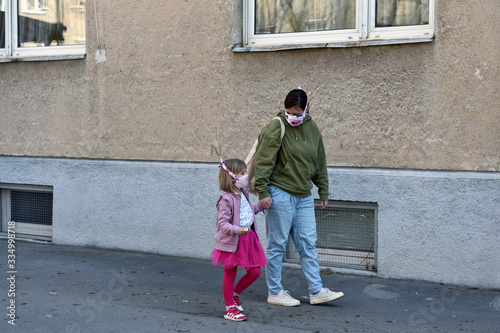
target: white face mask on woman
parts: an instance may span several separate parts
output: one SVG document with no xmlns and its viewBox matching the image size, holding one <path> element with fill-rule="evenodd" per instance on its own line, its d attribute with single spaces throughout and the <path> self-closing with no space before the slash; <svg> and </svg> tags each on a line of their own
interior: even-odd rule
<svg viewBox="0 0 500 333">
<path fill-rule="evenodd" d="M 305 109 L 304 112 L 300 115 L 289 115 L 289 114 L 285 112 L 286 117 L 287 121 L 290 125 L 295 127 L 301 125 L 305 116 Z"/>
<path fill-rule="evenodd" d="M 302 124 L 306 115 L 306 112 L 308 108 L 308 101 L 306 102 L 306 106 L 304 109 L 303 113 L 299 115 L 291 115 L 286 112 L 285 113 L 286 118 L 288 123 L 293 127 L 298 126 Z"/>
<path fill-rule="evenodd" d="M 238 188 L 241 189 L 246 188 L 248 184 L 248 174 L 245 175 L 239 178 L 239 179 L 235 181 L 234 185 Z"/>
</svg>

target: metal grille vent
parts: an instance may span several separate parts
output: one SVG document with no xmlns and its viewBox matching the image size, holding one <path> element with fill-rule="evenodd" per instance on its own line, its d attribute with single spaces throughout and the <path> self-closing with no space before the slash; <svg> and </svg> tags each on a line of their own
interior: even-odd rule
<svg viewBox="0 0 500 333">
<path fill-rule="evenodd" d="M 319 202 L 316 202 L 317 243 L 318 257 L 321 265 L 326 266 L 333 266 L 376 271 L 376 231 L 377 205 L 368 203 L 336 202 L 331 201 L 327 207 L 323 210 L 319 209 Z M 290 238 L 288 243 L 286 257 L 286 262 L 299 262 L 299 255 Z"/>
<path fill-rule="evenodd" d="M 0 211 L 1 223 L 3 232 L 7 232 L 7 223 L 11 221 L 15 221 L 15 231 L 16 235 L 28 235 L 32 238 L 50 240 L 52 236 L 53 195 L 51 187 L 42 186 L 14 185 L 9 184 L 7 185 L 0 185 L 0 201 L 2 209 Z"/>
<path fill-rule="evenodd" d="M 44 225 L 52 225 L 52 214 L 53 198 L 52 193 L 21 191 L 11 191 L 11 221 Z"/>
</svg>

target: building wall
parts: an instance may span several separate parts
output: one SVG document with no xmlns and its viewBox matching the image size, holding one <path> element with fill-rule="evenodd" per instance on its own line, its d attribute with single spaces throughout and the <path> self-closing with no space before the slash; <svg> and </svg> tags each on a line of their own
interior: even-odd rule
<svg viewBox="0 0 500 333">
<path fill-rule="evenodd" d="M 499 40 L 497 32 L 500 19 L 495 0 L 451 2 L 436 0 L 436 42 L 430 43 L 333 49 L 316 49 L 275 52 L 232 53 L 233 2 L 229 1 L 145 1 L 124 4 L 100 1 L 87 3 L 87 59 L 81 60 L 0 63 L 0 183 L 54 185 L 53 243 L 117 248 L 205 258 L 213 246 L 217 170 L 211 145 L 220 146 L 224 157 L 245 158 L 259 131 L 277 113 L 287 92 L 299 85 L 310 94 L 311 113 L 323 132 L 332 186 L 330 199 L 378 203 L 379 207 L 378 224 L 378 275 L 383 277 L 412 278 L 482 287 L 499 287 L 499 211 L 500 133 L 498 69 Z M 98 46 L 94 8 L 95 3 L 102 49 L 97 58 Z"/>
<path fill-rule="evenodd" d="M 220 193 L 217 187 L 218 168 L 216 163 L 161 162 L 9 157 L 0 157 L 0 183 L 53 185 L 53 243 L 131 250 L 208 259 L 213 248 L 216 216 L 215 204 Z M 396 170 L 329 167 L 331 199 L 347 201 L 377 202 L 378 206 L 377 257 L 377 275 L 381 277 L 413 279 L 485 288 L 500 288 L 500 263 L 498 259 L 500 230 L 498 217 L 500 213 L 500 173 Z M 267 244 L 263 214 L 259 214 L 258 229 L 262 244 Z"/>
<path fill-rule="evenodd" d="M 499 41 L 496 33 L 500 19 L 495 0 L 453 3 L 437 0 L 436 5 L 437 18 L 436 41 L 431 43 L 334 49 L 317 49 L 275 52 L 231 53 L 233 10 L 233 2 L 190 1 L 178 0 L 166 2 L 151 1 L 133 2 L 125 5 L 113 2 L 96 3 L 100 42 L 106 58 L 95 58 L 98 45 L 93 2 L 87 8 L 87 58 L 83 60 L 4 63 L 0 68 L 2 119 L 0 123 L 0 154 L 6 155 L 190 161 L 217 161 L 210 148 L 211 144 L 220 145 L 225 156 L 244 157 L 263 124 L 272 119 L 290 89 L 300 86 L 310 94 L 311 112 L 324 134 L 329 166 L 337 166 L 492 171 L 500 170 L 500 134 L 498 68 Z"/>
</svg>

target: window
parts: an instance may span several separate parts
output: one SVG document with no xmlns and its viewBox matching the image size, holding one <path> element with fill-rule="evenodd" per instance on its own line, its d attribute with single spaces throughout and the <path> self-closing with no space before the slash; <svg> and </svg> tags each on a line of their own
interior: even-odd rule
<svg viewBox="0 0 500 333">
<path fill-rule="evenodd" d="M 42 186 L 21 185 L 9 184 L 0 184 L 0 214 L 1 230 L 3 233 L 7 232 L 8 228 L 14 224 L 14 228 L 15 234 L 19 237 L 27 237 L 45 240 L 51 240 L 52 234 L 53 196 L 52 187 Z"/>
<path fill-rule="evenodd" d="M 83 58 L 85 54 L 85 0 L 0 0 L 0 61 L 64 59 L 73 58 Z"/>
<path fill-rule="evenodd" d="M 434 0 L 245 0 L 243 10 L 244 14 L 243 31 L 243 47 L 234 51 L 265 50 L 310 47 L 340 47 L 432 41 L 434 36 Z"/>
<path fill-rule="evenodd" d="M 317 240 L 316 244 L 320 265 L 327 266 L 342 267 L 361 270 L 376 271 L 376 248 L 377 240 L 376 236 L 377 224 L 377 204 L 373 203 L 344 202 L 338 201 L 330 201 L 328 206 L 324 210 L 319 209 L 320 205 L 319 200 L 315 200 L 315 208 L 317 235 Z M 287 246 L 285 261 L 293 263 L 299 263 L 300 259 L 299 255 L 291 239 L 289 239 Z"/>
<path fill-rule="evenodd" d="M 45 14 L 47 10 L 46 1 L 44 0 L 24 0 L 24 3 L 25 13 L 34 13 Z"/>
</svg>

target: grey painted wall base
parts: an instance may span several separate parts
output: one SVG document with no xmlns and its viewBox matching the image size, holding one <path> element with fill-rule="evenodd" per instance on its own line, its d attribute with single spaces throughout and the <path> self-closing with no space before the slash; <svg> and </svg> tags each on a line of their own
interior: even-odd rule
<svg viewBox="0 0 500 333">
<path fill-rule="evenodd" d="M 214 245 L 213 236 L 216 216 L 215 203 L 219 195 L 217 164 L 43 158 L 0 156 L 0 184 L 24 184 L 53 186 L 53 242 L 59 244 L 122 249 L 207 259 Z M 500 173 L 424 171 L 381 169 L 338 168 L 330 167 L 331 200 L 374 202 L 378 203 L 378 230 L 377 275 L 386 278 L 414 279 L 485 288 L 500 288 Z M 266 244 L 263 215 L 259 214 L 258 225 L 262 242 Z"/>
</svg>

